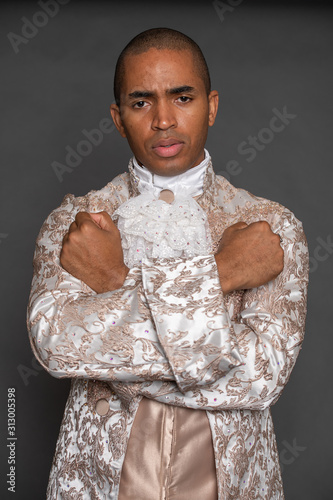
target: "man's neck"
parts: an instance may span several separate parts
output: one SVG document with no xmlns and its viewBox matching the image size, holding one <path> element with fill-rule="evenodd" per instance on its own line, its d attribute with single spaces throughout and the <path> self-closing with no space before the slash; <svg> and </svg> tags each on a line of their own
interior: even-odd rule
<svg viewBox="0 0 333 500">
<path fill-rule="evenodd" d="M 140 180 L 138 188 L 140 192 L 154 191 L 158 195 L 163 190 L 171 190 L 175 195 L 180 194 L 194 197 L 202 194 L 206 170 L 210 160 L 210 156 L 207 150 L 205 150 L 205 159 L 198 165 L 181 174 L 174 176 L 162 176 L 152 173 L 145 167 L 139 165 L 135 157 L 133 159 L 133 165 L 134 173 Z"/>
</svg>

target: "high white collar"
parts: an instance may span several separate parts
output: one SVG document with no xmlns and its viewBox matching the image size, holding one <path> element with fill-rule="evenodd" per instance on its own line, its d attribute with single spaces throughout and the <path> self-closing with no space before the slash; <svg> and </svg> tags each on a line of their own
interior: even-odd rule
<svg viewBox="0 0 333 500">
<path fill-rule="evenodd" d="M 204 149 L 205 157 L 200 164 L 188 170 L 181 174 L 174 176 L 162 176 L 152 173 L 145 167 L 139 165 L 135 157 L 133 157 L 133 167 L 134 173 L 139 179 L 138 189 L 141 194 L 149 192 L 158 197 L 161 191 L 165 189 L 171 190 L 175 195 L 188 196 L 194 197 L 202 194 L 206 170 L 211 158 L 208 151 Z"/>
</svg>

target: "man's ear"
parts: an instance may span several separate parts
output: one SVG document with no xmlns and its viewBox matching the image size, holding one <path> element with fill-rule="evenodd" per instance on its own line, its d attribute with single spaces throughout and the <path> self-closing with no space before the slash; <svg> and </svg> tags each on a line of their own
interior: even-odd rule
<svg viewBox="0 0 333 500">
<path fill-rule="evenodd" d="M 119 108 L 115 103 L 114 103 L 110 105 L 110 112 L 114 123 L 117 129 L 121 135 L 122 137 L 126 138 L 126 135 L 124 127 L 122 121 Z"/>
<path fill-rule="evenodd" d="M 214 124 L 218 108 L 219 98 L 218 92 L 214 90 L 212 91 L 211 91 L 208 97 L 209 105 L 209 126 L 211 126 Z"/>
</svg>

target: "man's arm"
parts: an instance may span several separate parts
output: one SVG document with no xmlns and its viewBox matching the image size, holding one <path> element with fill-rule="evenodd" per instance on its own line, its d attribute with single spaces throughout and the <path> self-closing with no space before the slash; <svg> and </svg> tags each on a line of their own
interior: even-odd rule
<svg viewBox="0 0 333 500">
<path fill-rule="evenodd" d="M 100 220 L 101 214 L 92 214 L 92 218 L 96 218 L 97 225 L 88 220 L 83 224 L 75 219 L 82 208 L 87 208 L 87 204 L 80 203 L 73 197 L 67 197 L 59 209 L 55 210 L 44 223 L 37 241 L 34 262 L 34 274 L 28 310 L 28 328 L 33 351 L 44 368 L 57 378 L 66 377 L 91 378 L 109 381 L 127 382 L 138 382 L 155 380 L 174 381 L 174 375 L 157 336 L 150 309 L 143 289 L 141 268 L 134 268 L 121 275 L 128 273 L 122 287 L 110 291 L 103 291 L 122 285 L 118 280 L 107 280 L 103 284 L 94 282 L 97 266 L 91 266 L 93 260 L 101 261 L 103 252 L 107 246 L 105 239 L 110 237 Z M 99 274 L 104 277 L 102 270 L 108 275 L 108 267 L 113 268 L 113 252 L 107 260 L 107 267 L 102 265 Z M 67 267 L 71 266 L 72 275 L 61 266 L 60 256 Z M 85 246 L 80 245 L 82 234 L 86 240 Z M 93 228 L 100 235 L 90 234 Z M 70 247 L 70 257 L 66 256 Z M 96 268 L 92 274 L 90 267 Z M 79 277 L 86 279 L 88 285 Z"/>
<path fill-rule="evenodd" d="M 171 282 L 172 290 L 167 293 L 176 300 L 154 314 L 155 323 L 158 334 L 160 322 L 172 327 L 178 321 L 169 319 L 177 314 L 182 314 L 181 323 L 175 333 L 176 337 L 166 345 L 165 339 L 159 335 L 158 337 L 176 376 L 177 368 L 173 362 L 174 357 L 172 351 L 175 346 L 179 357 L 178 364 L 182 369 L 188 365 L 177 379 L 178 386 L 183 392 L 198 384 L 204 372 L 205 376 L 200 385 L 207 385 L 220 376 L 224 376 L 233 366 L 239 365 L 239 355 L 236 339 L 231 340 L 234 335 L 233 326 L 227 313 L 223 308 L 224 304 L 215 270 L 214 259 L 197 258 L 187 262 L 183 259 L 166 261 L 166 265 L 156 260 L 151 264 L 151 270 L 158 273 L 150 283 L 147 261 L 143 265 L 143 275 L 146 303 L 154 313 L 159 297 L 159 291 L 155 286 L 156 281 L 163 285 Z M 119 232 L 106 212 L 96 214 L 78 213 L 64 239 L 60 260 L 65 269 L 88 284 L 97 292 L 104 292 L 123 285 L 124 278 L 119 280 L 119 275 L 126 276 L 126 271 L 118 273 L 124 266 Z M 280 245 L 280 236 L 272 232 L 269 224 L 265 220 L 248 225 L 243 222 L 236 223 L 225 230 L 215 259 L 223 292 L 253 288 L 271 281 L 282 271 L 284 263 L 283 259 L 284 253 Z M 200 337 L 196 342 L 196 346 L 191 344 L 196 326 L 200 331 Z M 197 356 L 199 352 L 207 355 L 205 370 L 202 361 L 198 363 Z M 218 333 L 223 340 L 217 346 L 215 337 Z M 190 286 L 183 283 L 193 272 L 196 274 L 190 277 Z M 208 315 L 202 306 L 205 300 L 209 310 Z M 180 339 L 184 340 L 181 347 L 176 341 Z M 215 297 L 212 291 L 216 284 Z M 210 320 L 205 329 L 204 322 Z M 200 272 L 193 271 L 194 265 Z M 212 297 L 207 304 L 209 293 Z M 187 323 L 188 331 L 183 327 Z M 185 322 L 188 314 L 190 320 Z M 194 321 L 194 315 L 199 317 Z M 196 368 L 201 365 L 200 371 Z"/>
<path fill-rule="evenodd" d="M 306 241 L 301 223 L 286 209 L 283 214 L 277 216 L 273 229 L 281 235 L 284 249 L 284 268 L 277 278 L 262 286 L 244 291 L 240 314 L 236 314 L 222 303 L 219 308 L 210 309 L 211 303 L 201 293 L 201 284 L 192 294 L 192 304 L 182 303 L 180 290 L 190 289 L 194 281 L 204 277 L 205 271 L 200 262 L 196 268 L 179 261 L 173 267 L 174 276 L 168 272 L 168 279 L 153 287 L 155 281 L 164 268 L 148 267 L 144 272 L 144 284 L 160 340 L 171 364 L 177 384 L 167 387 L 159 382 L 142 384 L 138 393 L 165 403 L 209 410 L 244 409 L 263 409 L 276 402 L 289 378 L 302 344 L 305 326 L 308 272 L 308 254 Z M 218 369 L 216 353 L 231 350 L 232 346 L 239 351 L 241 364 L 223 373 Z M 219 328 L 219 315 L 229 318 L 228 336 L 223 337 Z M 209 291 L 210 297 L 219 296 L 219 284 L 217 280 Z M 211 334 L 205 338 L 201 335 L 202 327 L 209 325 Z M 166 324 L 164 310 L 171 310 Z"/>
<path fill-rule="evenodd" d="M 51 213 L 44 223 L 38 236 L 34 258 L 34 273 L 28 309 L 28 327 L 32 348 L 37 358 L 44 368 L 56 377 L 78 377 L 120 381 L 173 380 L 173 375 L 157 338 L 150 312 L 143 293 L 140 271 L 136 268 L 130 271 L 123 286 L 117 290 L 98 293 L 80 279 L 67 272 L 60 264 L 61 245 L 68 246 L 68 239 L 66 235 L 78 212 L 89 207 L 87 200 L 67 196 L 60 207 Z M 70 240 L 76 241 L 74 226 L 72 225 Z M 73 267 L 79 259 L 79 255 L 74 254 Z M 120 286 L 116 279 L 111 286 Z M 85 223 L 82 230 L 85 234 L 87 227 Z M 94 286 L 93 282 L 88 281 L 89 285 Z M 96 226 L 97 231 L 103 231 Z M 108 264 L 112 267 L 112 261 Z"/>
<path fill-rule="evenodd" d="M 116 226 L 106 212 L 93 213 L 79 212 L 63 239 L 60 260 L 61 266 L 71 274 L 81 280 L 97 293 L 112 291 L 122 287 L 129 270 L 124 263 L 120 235 Z M 278 276 L 282 270 L 284 263 L 283 258 L 284 254 L 280 244 L 280 235 L 273 233 L 267 221 L 259 221 L 248 225 L 243 222 L 239 222 L 229 227 L 225 230 L 215 258 L 218 269 L 221 287 L 224 294 L 237 290 L 254 288 L 267 283 Z"/>
<path fill-rule="evenodd" d="M 171 372 L 168 358 L 164 356 L 167 346 L 161 337 L 156 335 L 154 322 L 149 314 L 155 299 L 149 295 L 148 289 L 142 290 L 141 271 L 137 269 L 130 272 L 121 290 L 96 295 L 80 281 L 64 271 L 56 260 L 62 245 L 57 241 L 49 242 L 55 237 L 46 231 L 41 235 L 36 253 L 37 272 L 34 279 L 31 301 L 32 306 L 30 318 L 33 348 L 43 365 L 54 375 L 60 377 L 88 377 L 125 382 L 151 380 L 174 380 L 175 366 Z M 205 346 L 199 365 L 201 372 L 197 373 L 198 357 L 192 353 L 192 331 L 186 342 L 187 348 L 181 352 L 190 360 L 180 377 L 176 378 L 179 389 L 186 392 L 191 386 L 209 384 L 241 363 L 237 343 L 227 311 L 223 310 L 223 299 L 216 275 L 215 261 L 210 258 L 198 258 L 182 262 L 193 274 L 190 282 L 200 289 L 201 295 L 193 301 L 188 287 L 184 297 L 188 305 L 187 312 L 192 311 L 194 302 L 209 301 L 208 318 L 213 315 L 216 328 L 212 329 L 212 321 L 207 322 L 207 311 L 203 311 L 199 322 L 202 326 L 200 330 Z M 169 283 L 170 275 L 172 283 L 177 283 L 177 277 L 172 276 L 175 266 L 171 263 L 161 266 L 155 263 L 153 267 L 158 274 L 154 279 L 154 283 Z M 164 318 L 164 324 L 174 325 L 174 318 L 171 313 L 174 303 Z M 204 367 L 208 364 L 214 370 L 209 369 Z M 54 227 L 52 221 L 46 226 Z M 58 214 L 53 214 L 59 222 Z M 197 270 L 201 276 L 195 276 Z M 220 341 L 216 345 L 217 335 Z"/>
<path fill-rule="evenodd" d="M 119 233 L 108 215 L 104 213 L 90 214 L 79 212 L 73 204 L 73 197 L 51 214 L 43 226 L 37 242 L 34 263 L 35 268 L 28 314 L 28 324 L 32 347 L 41 364 L 55 377 L 87 377 L 126 382 L 136 382 L 159 379 L 165 381 L 174 380 L 173 373 L 157 336 L 149 305 L 142 286 L 141 270 L 137 268 L 129 272 L 123 262 Z M 225 359 L 218 354 L 220 368 L 225 371 L 240 363 L 237 349 L 227 350 Z M 209 280 L 205 279 L 207 293 L 210 286 Z"/>
</svg>

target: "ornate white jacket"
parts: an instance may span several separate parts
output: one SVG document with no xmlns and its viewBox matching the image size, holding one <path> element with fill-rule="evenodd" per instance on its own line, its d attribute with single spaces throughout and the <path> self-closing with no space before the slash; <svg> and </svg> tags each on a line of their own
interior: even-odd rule
<svg viewBox="0 0 333 500">
<path fill-rule="evenodd" d="M 48 499 L 117 499 L 122 466 L 131 429 L 142 396 L 172 405 L 206 410 L 212 434 L 220 500 L 233 499 L 282 499 L 283 494 L 278 455 L 269 407 L 276 402 L 289 378 L 301 346 L 304 333 L 308 271 L 307 246 L 301 223 L 285 207 L 233 187 L 225 178 L 215 175 L 211 163 L 207 168 L 203 194 L 196 199 L 208 217 L 214 253 L 225 228 L 239 221 L 252 222 L 265 219 L 282 238 L 285 258 L 284 270 L 274 281 L 255 289 L 223 295 L 213 254 L 185 259 L 143 260 L 142 267 L 131 268 L 122 289 L 98 295 L 82 282 L 69 274 L 60 266 L 59 257 L 63 237 L 78 211 L 106 211 L 111 215 L 125 200 L 138 195 L 137 179 L 132 171 L 118 176 L 100 191 L 92 191 L 82 197 L 66 196 L 59 208 L 53 211 L 44 223 L 39 234 L 34 259 L 34 273 L 28 312 L 28 326 L 33 352 L 44 368 L 53 376 L 71 378 L 72 382 L 50 475 Z M 103 416 L 95 411 L 96 403 L 103 398 L 109 402 L 108 411 Z"/>
</svg>

